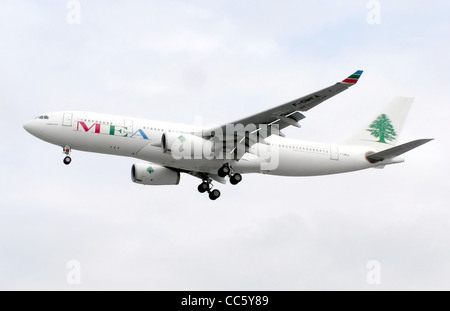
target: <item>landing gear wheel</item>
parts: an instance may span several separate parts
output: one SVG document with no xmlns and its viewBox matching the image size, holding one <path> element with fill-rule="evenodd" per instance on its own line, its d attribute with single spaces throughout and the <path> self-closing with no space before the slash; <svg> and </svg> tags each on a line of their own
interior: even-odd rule
<svg viewBox="0 0 450 311">
<path fill-rule="evenodd" d="M 70 156 L 66 156 L 63 160 L 63 162 L 65 165 L 69 165 L 72 161 L 71 157 Z"/>
<path fill-rule="evenodd" d="M 198 190 L 200 193 L 204 193 L 208 191 L 210 187 L 210 186 L 208 182 L 204 182 L 198 186 Z"/>
<path fill-rule="evenodd" d="M 69 165 L 72 161 L 71 157 L 70 156 L 71 151 L 71 147 L 66 145 L 67 146 L 63 146 L 63 154 L 67 155 L 66 156 L 63 160 L 63 162 L 65 165 Z"/>
<path fill-rule="evenodd" d="M 230 172 L 230 167 L 227 165 L 225 165 L 221 167 L 218 171 L 218 172 L 219 177 L 223 177 L 221 178 L 228 176 Z"/>
<path fill-rule="evenodd" d="M 235 174 L 230 177 L 230 182 L 232 185 L 236 185 L 240 183 L 242 180 L 242 175 L 238 173 Z"/>
<path fill-rule="evenodd" d="M 215 200 L 217 200 L 220 196 L 221 195 L 220 191 L 216 189 L 216 190 L 211 191 L 209 194 L 209 198 L 214 201 Z"/>
<path fill-rule="evenodd" d="M 208 193 L 210 199 L 214 201 L 218 199 L 221 195 L 220 191 L 216 189 L 213 189 L 212 181 L 207 174 L 206 174 L 202 176 L 202 178 L 203 182 L 198 186 L 198 191 L 201 193 Z"/>
</svg>

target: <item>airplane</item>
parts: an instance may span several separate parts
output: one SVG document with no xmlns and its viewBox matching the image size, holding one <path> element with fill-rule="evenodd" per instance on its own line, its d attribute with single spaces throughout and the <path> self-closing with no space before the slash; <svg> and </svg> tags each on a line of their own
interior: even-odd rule
<svg viewBox="0 0 450 311">
<path fill-rule="evenodd" d="M 233 185 L 240 184 L 243 174 L 256 173 L 283 176 L 313 176 L 343 173 L 372 168 L 383 168 L 387 165 L 405 162 L 401 155 L 434 139 L 421 139 L 399 145 L 397 143 L 413 99 L 405 97 L 396 97 L 384 110 L 352 137 L 338 144 L 328 144 L 290 139 L 280 130 L 290 126 L 300 127 L 300 121 L 305 118 L 304 113 L 323 102 L 355 85 L 363 73 L 361 69 L 342 81 L 319 91 L 257 114 L 223 125 L 209 128 L 80 111 L 67 111 L 46 113 L 23 125 L 26 131 L 44 141 L 62 147 L 65 155 L 63 161 L 67 166 L 72 162 L 71 151 L 75 150 L 135 158 L 144 161 L 132 165 L 131 178 L 134 183 L 145 185 L 179 185 L 181 173 L 189 174 L 202 180 L 198 188 L 199 193 L 208 193 L 210 200 L 217 200 L 222 193 L 213 187 L 213 181 L 225 184 L 228 180 Z"/>
</svg>

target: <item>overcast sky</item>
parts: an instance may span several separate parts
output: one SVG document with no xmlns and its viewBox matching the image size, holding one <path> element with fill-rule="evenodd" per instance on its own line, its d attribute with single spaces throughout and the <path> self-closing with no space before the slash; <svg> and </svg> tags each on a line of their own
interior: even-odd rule
<svg viewBox="0 0 450 311">
<path fill-rule="evenodd" d="M 81 0 L 81 24 L 68 24 L 69 1 L 2 0 L 0 4 L 0 126 L 2 131 L 0 193 L 0 290 L 98 290 L 102 289 L 187 290 L 333 290 L 450 289 L 449 133 L 450 23 L 448 1 L 381 0 L 381 24 L 368 24 L 368 0 L 314 1 L 103 1 Z M 236 120 L 310 93 L 339 81 L 359 69 L 366 70 L 357 86 L 309 111 L 301 129 L 287 129 L 288 137 L 332 143 L 347 138 L 374 117 L 396 95 L 416 97 L 415 103 L 402 133 L 401 142 L 422 138 L 437 139 L 409 153 L 404 164 L 373 170 L 326 177 L 288 178 L 246 174 L 240 186 L 218 185 L 223 195 L 216 203 L 196 191 L 199 180 L 185 175 L 178 187 L 145 187 L 131 183 L 130 168 L 138 160 L 73 151 L 73 164 L 64 167 L 62 149 L 36 139 L 23 130 L 23 123 L 46 111 L 85 110 L 182 123 L 216 124 Z M 374 260 L 381 264 L 381 285 L 367 284 L 367 263 Z M 69 285 L 67 263 L 75 259 L 81 266 L 81 285 Z"/>
</svg>

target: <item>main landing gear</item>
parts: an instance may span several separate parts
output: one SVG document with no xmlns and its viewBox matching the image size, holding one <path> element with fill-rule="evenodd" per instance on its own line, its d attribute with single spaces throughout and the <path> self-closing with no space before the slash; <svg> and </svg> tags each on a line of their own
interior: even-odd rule
<svg viewBox="0 0 450 311">
<path fill-rule="evenodd" d="M 242 180 L 242 175 L 238 173 L 233 174 L 230 178 L 230 182 L 232 185 L 236 185 L 240 183 Z"/>
<path fill-rule="evenodd" d="M 203 181 L 198 187 L 198 191 L 201 193 L 209 192 L 209 198 L 214 201 L 218 199 L 219 198 L 221 194 L 219 190 L 215 189 L 212 189 L 212 184 L 211 180 L 206 180 L 208 181 Z"/>
<path fill-rule="evenodd" d="M 218 171 L 218 175 L 223 178 L 224 177 L 229 176 L 230 180 L 230 182 L 232 185 L 236 185 L 240 183 L 242 180 L 242 175 L 238 173 L 233 173 L 233 171 L 231 167 L 227 164 L 224 164 Z"/>
<path fill-rule="evenodd" d="M 208 192 L 210 199 L 214 201 L 218 199 L 221 195 L 220 191 L 216 189 L 213 189 L 212 182 L 206 173 L 203 177 L 203 182 L 198 186 L 198 190 L 200 193 L 204 193 Z M 231 184 L 235 185 L 239 184 L 242 180 L 242 175 L 238 173 L 234 173 L 231 167 L 227 164 L 224 164 L 218 171 L 217 175 L 223 178 L 228 176 Z"/>
<path fill-rule="evenodd" d="M 63 149 L 63 153 L 67 156 L 63 159 L 63 163 L 66 165 L 69 165 L 72 161 L 71 156 L 70 158 L 71 147 L 69 146 L 64 146 Z"/>
<path fill-rule="evenodd" d="M 231 172 L 231 167 L 230 169 L 229 165 L 226 164 L 222 166 L 218 171 L 218 176 L 223 178 L 224 177 L 228 176 Z"/>
</svg>

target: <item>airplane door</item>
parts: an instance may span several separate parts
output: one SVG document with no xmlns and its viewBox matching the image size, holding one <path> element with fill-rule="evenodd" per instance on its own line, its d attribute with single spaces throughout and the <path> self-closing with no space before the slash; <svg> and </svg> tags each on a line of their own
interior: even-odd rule
<svg viewBox="0 0 450 311">
<path fill-rule="evenodd" d="M 64 113 L 63 117 L 63 121 L 62 125 L 65 126 L 72 126 L 72 122 L 73 114 L 71 113 Z"/>
<path fill-rule="evenodd" d="M 334 146 L 331 146 L 330 149 L 330 158 L 331 160 L 335 160 L 338 161 L 339 159 L 339 152 L 338 147 Z"/>
<path fill-rule="evenodd" d="M 125 133 L 130 134 L 134 133 L 133 132 L 133 121 L 129 120 L 125 120 L 124 123 Z"/>
</svg>

